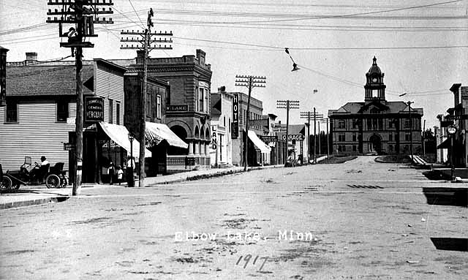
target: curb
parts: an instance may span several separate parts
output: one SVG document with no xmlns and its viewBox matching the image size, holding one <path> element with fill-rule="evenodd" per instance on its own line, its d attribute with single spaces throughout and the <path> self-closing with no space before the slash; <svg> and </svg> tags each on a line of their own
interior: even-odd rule
<svg viewBox="0 0 468 280">
<path fill-rule="evenodd" d="M 62 202 L 70 198 L 68 197 L 70 196 L 57 196 L 55 197 L 50 197 L 38 199 L 24 200 L 22 201 L 8 202 L 1 204 L 0 205 L 0 209 L 5 209 L 21 207 L 49 203 L 55 203 Z"/>
</svg>

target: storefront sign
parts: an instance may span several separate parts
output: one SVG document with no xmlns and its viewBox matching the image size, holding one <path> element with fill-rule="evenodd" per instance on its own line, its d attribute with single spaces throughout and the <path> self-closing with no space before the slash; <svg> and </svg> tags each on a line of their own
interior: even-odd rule
<svg viewBox="0 0 468 280">
<path fill-rule="evenodd" d="M 276 136 L 262 136 L 260 135 L 259 137 L 262 141 L 267 143 L 268 141 L 268 143 L 273 142 L 278 142 L 278 137 Z"/>
<path fill-rule="evenodd" d="M 90 123 L 104 121 L 104 102 L 103 98 L 99 97 L 91 96 L 87 96 L 86 98 L 85 96 L 84 117 L 85 115 L 84 121 Z"/>
<path fill-rule="evenodd" d="M 239 98 L 238 94 L 234 93 L 233 98 L 233 121 L 231 125 L 231 130 L 232 128 L 231 134 L 231 138 L 233 139 L 237 139 L 239 136 L 239 105 L 238 98 Z"/>
<path fill-rule="evenodd" d="M 296 140 L 299 141 L 303 141 L 304 139 L 304 135 L 300 134 L 289 134 L 288 137 L 288 141 Z M 285 141 L 286 139 L 286 135 L 282 135 L 282 140 Z"/>
<path fill-rule="evenodd" d="M 166 111 L 169 112 L 187 111 L 188 111 L 188 105 L 169 105 L 166 107 Z"/>
<path fill-rule="evenodd" d="M 69 151 L 74 150 L 76 148 L 75 145 L 76 144 L 70 143 L 63 143 L 64 147 L 64 150 Z"/>
</svg>

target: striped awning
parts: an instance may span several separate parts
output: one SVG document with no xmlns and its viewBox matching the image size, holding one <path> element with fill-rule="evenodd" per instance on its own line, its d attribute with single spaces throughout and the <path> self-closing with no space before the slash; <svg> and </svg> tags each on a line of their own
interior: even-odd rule
<svg viewBox="0 0 468 280">
<path fill-rule="evenodd" d="M 188 144 L 181 139 L 165 124 L 149 122 L 146 122 L 146 127 L 145 136 L 148 142 L 153 145 L 157 145 L 161 143 L 164 139 L 170 146 L 188 149 Z"/>
<path fill-rule="evenodd" d="M 139 154 L 140 144 L 137 140 L 133 140 L 132 146 L 128 137 L 129 133 L 126 127 L 121 125 L 111 124 L 104 122 L 100 122 L 99 124 L 102 129 L 109 137 L 111 139 L 124 149 L 130 154 L 130 147 L 132 147 L 134 157 L 137 158 Z M 152 152 L 147 149 L 145 151 L 145 157 L 152 157 Z"/>
</svg>

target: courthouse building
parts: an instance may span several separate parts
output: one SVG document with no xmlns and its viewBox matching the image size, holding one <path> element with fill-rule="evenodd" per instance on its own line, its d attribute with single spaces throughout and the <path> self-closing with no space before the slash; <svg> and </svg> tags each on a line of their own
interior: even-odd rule
<svg viewBox="0 0 468 280">
<path fill-rule="evenodd" d="M 364 87 L 364 102 L 349 102 L 336 110 L 329 110 L 328 114 L 330 119 L 330 131 L 333 141 L 333 152 L 340 154 L 409 154 L 412 152 L 415 154 L 422 152 L 421 131 L 421 119 L 423 115 L 423 108 L 413 108 L 411 103 L 400 101 L 387 101 L 385 93 L 384 74 L 377 64 L 377 60 L 374 56 L 372 65 L 366 75 L 366 83 Z"/>
</svg>

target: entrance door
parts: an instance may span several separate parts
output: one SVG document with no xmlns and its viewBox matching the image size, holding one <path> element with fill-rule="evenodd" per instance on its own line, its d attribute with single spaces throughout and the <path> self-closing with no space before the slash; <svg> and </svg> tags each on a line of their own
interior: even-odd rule
<svg viewBox="0 0 468 280">
<path fill-rule="evenodd" d="M 381 139 L 382 138 L 378 135 L 375 134 L 371 136 L 369 140 L 370 144 L 370 150 L 371 152 L 375 152 L 380 155 L 382 147 Z"/>
</svg>

